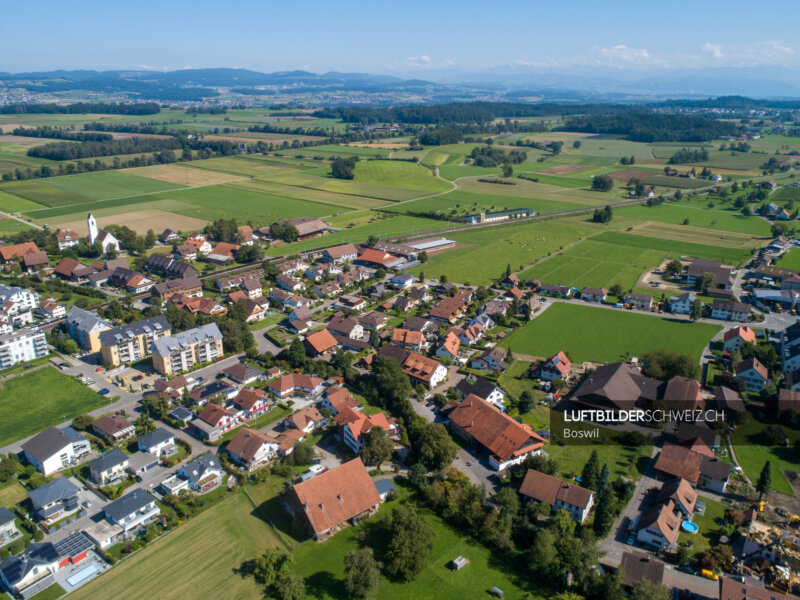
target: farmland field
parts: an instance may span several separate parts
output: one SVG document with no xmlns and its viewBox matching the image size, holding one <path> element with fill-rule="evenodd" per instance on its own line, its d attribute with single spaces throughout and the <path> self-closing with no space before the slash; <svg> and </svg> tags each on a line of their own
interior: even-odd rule
<svg viewBox="0 0 800 600">
<path fill-rule="evenodd" d="M 632 289 L 643 271 L 658 266 L 665 257 L 665 251 L 626 247 L 616 244 L 599 241 L 589 238 L 569 247 L 562 252 L 540 262 L 519 274 L 521 279 L 535 279 L 547 283 L 581 287 L 588 286 L 608 289 L 612 284 L 620 284 L 624 290 Z"/>
<path fill-rule="evenodd" d="M 53 367 L 47 366 L 3 382 L 0 392 L 0 445 L 4 446 L 14 441 L 34 434 L 49 426 L 58 424 L 68 420 L 77 415 L 87 413 L 107 403 L 107 399 L 86 387 L 75 379 L 62 374 Z"/>
<path fill-rule="evenodd" d="M 19 213 L 28 210 L 34 210 L 43 207 L 39 204 L 18 196 L 0 190 L 0 211 L 11 213 Z"/>
<path fill-rule="evenodd" d="M 735 232 L 766 237 L 770 237 L 770 223 L 758 217 L 745 217 L 736 211 L 717 208 L 711 208 L 697 203 L 680 202 L 676 203 L 668 203 L 650 207 L 642 205 L 621 207 L 614 210 L 615 217 L 634 217 L 638 220 L 645 221 L 656 221 L 681 225 L 687 218 L 690 226 Z"/>
<path fill-rule="evenodd" d="M 793 248 L 781 257 L 777 264 L 778 267 L 800 271 L 800 248 Z"/>
<path fill-rule="evenodd" d="M 228 174 L 207 169 L 192 169 L 184 165 L 170 164 L 125 169 L 125 173 L 162 181 L 182 186 L 190 187 L 221 184 L 235 181 L 246 180 L 247 177 Z"/>
<path fill-rule="evenodd" d="M 262 599 L 262 591 L 250 577 L 242 577 L 233 571 L 245 560 L 254 557 L 278 542 L 270 526 L 253 514 L 253 506 L 242 491 L 238 490 L 215 506 L 205 511 L 177 529 L 73 593 L 74 598 L 120 597 L 147 600 L 156 596 L 168 599 L 203 598 Z"/>
<path fill-rule="evenodd" d="M 588 361 L 609 362 L 625 360 L 655 349 L 674 348 L 698 358 L 712 337 L 722 328 L 718 326 L 625 312 L 614 309 L 605 309 L 571 303 L 555 302 L 522 328 L 515 331 L 502 345 L 514 352 L 537 357 L 546 357 L 561 351 L 568 351 L 574 362 Z"/>
<path fill-rule="evenodd" d="M 176 231 L 196 231 L 201 229 L 207 224 L 207 220 L 177 214 L 154 208 L 145 209 L 140 207 L 137 211 L 116 214 L 109 216 L 105 216 L 99 213 L 95 215 L 99 226 L 104 227 L 111 224 L 124 224 L 142 236 L 151 229 L 158 233 L 169 227 Z M 65 222 L 58 221 L 58 225 L 63 229 L 71 229 L 75 231 L 83 231 L 87 225 L 85 217 Z M 0 221 L 0 232 L 2 229 L 2 221 Z"/>
</svg>

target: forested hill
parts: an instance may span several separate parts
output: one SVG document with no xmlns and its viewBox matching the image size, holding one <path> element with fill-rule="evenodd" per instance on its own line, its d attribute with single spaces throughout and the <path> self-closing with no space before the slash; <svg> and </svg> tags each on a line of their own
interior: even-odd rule
<svg viewBox="0 0 800 600">
<path fill-rule="evenodd" d="M 679 114 L 667 114 L 652 112 L 637 112 L 628 114 L 613 114 L 591 115 L 569 118 L 560 130 L 590 133 L 622 135 L 633 141 L 650 143 L 658 141 L 671 142 L 703 142 L 723 136 L 737 135 L 742 132 L 742 128 L 730 122 L 718 121 L 710 118 L 690 116 Z"/>
</svg>

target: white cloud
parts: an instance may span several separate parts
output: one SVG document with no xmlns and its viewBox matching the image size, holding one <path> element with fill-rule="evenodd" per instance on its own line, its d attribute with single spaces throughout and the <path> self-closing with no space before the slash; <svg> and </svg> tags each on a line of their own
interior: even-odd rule
<svg viewBox="0 0 800 600">
<path fill-rule="evenodd" d="M 395 71 L 427 71 L 435 69 L 445 69 L 454 67 L 454 61 L 448 59 L 434 60 L 429 55 L 424 54 L 407 58 L 401 61 L 387 65 L 387 69 Z"/>
<path fill-rule="evenodd" d="M 720 45 L 713 44 L 709 42 L 705 42 L 702 47 L 702 52 L 716 59 L 722 59 L 724 56 Z"/>
<path fill-rule="evenodd" d="M 592 49 L 591 56 L 595 64 L 607 66 L 630 66 L 640 64 L 649 63 L 653 61 L 651 54 L 645 49 L 631 48 L 623 44 L 607 47 L 608 48 L 596 47 Z"/>
</svg>

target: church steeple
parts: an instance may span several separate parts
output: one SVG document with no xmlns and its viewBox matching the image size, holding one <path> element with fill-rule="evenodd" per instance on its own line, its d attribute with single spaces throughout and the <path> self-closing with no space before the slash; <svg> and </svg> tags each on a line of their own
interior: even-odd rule
<svg viewBox="0 0 800 600">
<path fill-rule="evenodd" d="M 96 221 L 93 214 L 89 213 L 87 217 L 87 225 L 89 241 L 90 244 L 94 244 L 94 243 L 98 237 L 99 232 Z"/>
</svg>

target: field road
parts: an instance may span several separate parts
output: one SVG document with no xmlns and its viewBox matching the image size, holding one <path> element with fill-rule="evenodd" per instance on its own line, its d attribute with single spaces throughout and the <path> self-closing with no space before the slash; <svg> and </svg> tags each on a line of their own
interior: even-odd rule
<svg viewBox="0 0 800 600">
<path fill-rule="evenodd" d="M 25 219 L 13 214 L 0 211 L 0 215 L 8 219 L 14 220 L 24 224 L 30 227 L 41 230 L 44 229 L 43 227 Z"/>
</svg>

